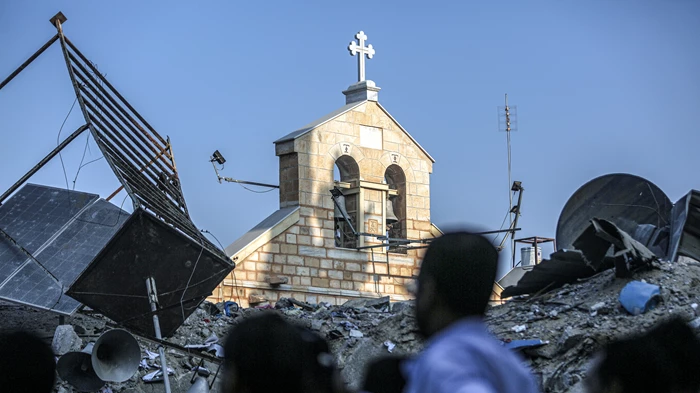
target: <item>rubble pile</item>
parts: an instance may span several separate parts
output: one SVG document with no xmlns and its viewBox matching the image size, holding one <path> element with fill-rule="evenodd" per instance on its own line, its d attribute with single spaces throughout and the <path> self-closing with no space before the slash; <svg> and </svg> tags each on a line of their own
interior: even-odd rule
<svg viewBox="0 0 700 393">
<path fill-rule="evenodd" d="M 600 346 L 612 340 L 647 330 L 660 321 L 673 315 L 679 315 L 696 329 L 700 329 L 698 305 L 700 301 L 700 262 L 687 258 L 682 258 L 677 262 L 656 261 L 648 268 L 635 271 L 630 278 L 616 278 L 614 269 L 609 269 L 595 275 L 550 291 L 524 298 L 515 298 L 502 305 L 490 307 L 485 320 L 492 333 L 505 344 L 520 351 L 538 378 L 544 392 L 582 392 L 586 369 L 591 357 Z M 290 320 L 312 329 L 327 339 L 350 388 L 358 388 L 366 363 L 373 358 L 385 354 L 410 354 L 419 352 L 423 344 L 415 328 L 414 308 L 411 302 L 390 303 L 388 298 L 352 300 L 343 305 L 309 304 L 292 299 L 282 299 L 273 307 L 267 305 L 225 312 L 222 304 L 203 303 L 167 341 L 181 348 L 166 348 L 172 391 L 185 393 L 189 388 L 194 368 L 200 365 L 204 352 L 209 356 L 201 364 L 200 375 L 208 375 L 209 382 L 213 380 L 218 368 L 217 353 L 230 328 L 243 319 L 261 312 L 279 312 Z M 140 369 L 130 380 L 122 383 L 107 383 L 102 392 L 141 393 L 163 391 L 163 382 L 145 382 L 144 378 L 160 369 L 156 343 L 139 337 L 143 358 Z M 28 328 L 42 334 L 50 343 L 58 324 L 55 314 L 13 305 L 0 305 L 0 317 L 4 318 L 3 328 Z M 619 298 L 623 288 L 633 280 L 660 286 L 660 300 L 654 307 L 637 315 L 632 315 L 621 306 Z M 94 341 L 113 324 L 102 316 L 79 313 L 66 320 L 84 345 Z M 66 348 L 59 351 L 75 350 L 78 340 L 62 327 L 60 338 L 55 344 Z M 70 384 L 59 380 L 56 392 L 67 393 L 76 391 Z M 211 392 L 219 392 L 217 382 Z"/>
<path fill-rule="evenodd" d="M 700 325 L 698 314 L 698 304 L 700 300 L 700 262 L 681 257 L 677 263 L 655 261 L 649 270 L 635 272 L 632 278 L 624 279 L 616 278 L 614 269 L 609 269 L 575 284 L 568 284 L 550 292 L 521 301 L 515 300 L 489 310 L 487 322 L 493 334 L 503 340 L 514 340 L 537 339 L 547 344 L 522 350 L 538 377 L 544 392 L 583 392 L 582 382 L 586 375 L 586 369 L 593 353 L 602 345 L 616 339 L 646 331 L 659 322 L 673 315 L 679 315 L 697 329 Z M 620 305 L 619 296 L 623 288 L 633 279 L 660 286 L 660 302 L 652 309 L 638 315 L 631 315 Z"/>
</svg>

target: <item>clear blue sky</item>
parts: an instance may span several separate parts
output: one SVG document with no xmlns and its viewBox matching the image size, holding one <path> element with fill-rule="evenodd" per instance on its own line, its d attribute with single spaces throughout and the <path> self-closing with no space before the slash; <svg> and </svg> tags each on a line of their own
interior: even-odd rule
<svg viewBox="0 0 700 393">
<path fill-rule="evenodd" d="M 432 220 L 443 229 L 464 223 L 497 230 L 508 207 L 505 134 L 498 132 L 497 110 L 506 92 L 518 111 L 518 132 L 513 134 L 513 177 L 524 185 L 520 236 L 554 236 L 558 215 L 569 196 L 587 180 L 610 172 L 627 172 L 646 177 L 663 189 L 674 202 L 692 188 L 700 188 L 695 169 L 700 167 L 698 119 L 700 104 L 700 2 L 689 0 L 657 1 L 429 1 L 335 2 L 151 1 L 98 2 L 50 1 L 0 1 L 0 79 L 4 78 L 56 32 L 47 20 L 61 9 L 67 16 L 64 32 L 161 134 L 171 136 L 188 206 L 197 226 L 211 231 L 226 246 L 277 208 L 278 193 L 254 194 L 234 184 L 218 184 L 208 157 L 217 148 L 228 158 L 224 176 L 269 183 L 278 183 L 278 161 L 271 141 L 345 104 L 341 92 L 356 80 L 356 61 L 345 48 L 356 32 L 364 29 L 377 55 L 367 62 L 367 77 L 383 88 L 378 99 L 436 160 L 431 180 Z M 57 134 L 74 98 L 58 45 L 53 47 L 0 92 L 0 191 L 8 187 L 57 144 Z M 75 188 L 107 195 L 120 185 L 101 160 L 82 169 Z M 60 160 L 55 160 L 31 181 L 66 187 Z M 70 187 L 83 152 L 84 137 L 63 153 Z M 63 128 L 63 138 L 84 122 L 76 106 Z M 92 141 L 85 161 L 100 157 Z"/>
</svg>

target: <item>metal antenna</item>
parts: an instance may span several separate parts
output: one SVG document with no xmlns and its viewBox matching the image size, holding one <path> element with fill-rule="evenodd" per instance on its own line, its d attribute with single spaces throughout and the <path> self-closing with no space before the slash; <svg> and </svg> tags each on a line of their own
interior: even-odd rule
<svg viewBox="0 0 700 393">
<path fill-rule="evenodd" d="M 512 180 L 511 176 L 512 171 L 511 148 L 511 131 L 517 131 L 517 107 L 508 105 L 508 95 L 505 93 L 505 106 L 498 107 L 499 121 L 499 130 L 506 132 L 507 148 L 507 158 L 508 180 L 509 202 L 509 208 L 512 208 L 513 196 L 511 192 L 512 184 Z"/>
<path fill-rule="evenodd" d="M 508 95 L 505 93 L 505 105 L 498 108 L 499 124 L 499 131 L 503 131 L 506 133 L 507 149 L 507 161 L 508 183 L 510 222 L 512 228 L 514 220 L 514 214 L 516 217 L 516 223 L 520 210 L 520 203 L 519 201 L 517 210 L 513 208 L 513 197 L 516 190 L 512 180 L 511 138 L 511 131 L 517 131 L 517 107 L 508 105 Z M 512 237 L 512 242 L 511 247 L 514 247 L 514 237 Z M 507 237 L 507 233 L 503 240 Z"/>
</svg>

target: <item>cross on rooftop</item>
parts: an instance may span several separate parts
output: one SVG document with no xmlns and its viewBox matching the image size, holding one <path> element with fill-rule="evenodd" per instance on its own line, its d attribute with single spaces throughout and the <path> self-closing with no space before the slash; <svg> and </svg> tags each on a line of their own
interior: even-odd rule
<svg viewBox="0 0 700 393">
<path fill-rule="evenodd" d="M 370 43 L 367 47 L 364 46 L 367 37 L 362 30 L 355 35 L 355 37 L 359 42 L 359 46 L 355 41 L 351 41 L 348 47 L 351 56 L 359 55 L 358 58 L 358 82 L 365 81 L 365 54 L 369 60 L 375 55 L 375 51 Z"/>
</svg>

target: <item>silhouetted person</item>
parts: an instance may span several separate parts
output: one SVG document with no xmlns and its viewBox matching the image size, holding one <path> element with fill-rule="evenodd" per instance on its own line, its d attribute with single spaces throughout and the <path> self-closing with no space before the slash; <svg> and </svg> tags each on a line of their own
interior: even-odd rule
<svg viewBox="0 0 700 393">
<path fill-rule="evenodd" d="M 338 376 L 333 357 L 329 352 L 327 343 L 319 336 L 309 330 L 285 321 L 278 313 L 270 311 L 245 319 L 232 328 L 226 340 L 224 348 L 225 364 L 222 391 L 226 393 L 266 393 L 270 392 L 291 393 L 338 393 L 339 384 Z"/>
<path fill-rule="evenodd" d="M 463 392 L 490 393 L 527 393 L 538 392 L 538 387 L 533 377 L 517 355 L 505 348 L 489 334 L 482 319 L 494 284 L 498 261 L 498 252 L 485 237 L 464 232 L 446 233 L 430 243 L 420 269 L 416 299 L 416 316 L 419 329 L 428 339 L 425 349 L 410 367 L 406 393 L 459 393 Z"/>
<path fill-rule="evenodd" d="M 586 380 L 587 390 L 591 393 L 655 393 L 659 392 L 670 393 L 698 393 L 700 389 L 700 341 L 689 326 L 678 317 L 660 324 L 644 335 L 619 340 L 606 345 L 599 354 Z"/>
<path fill-rule="evenodd" d="M 0 391 L 16 393 L 48 393 L 54 391 L 56 362 L 54 354 L 49 344 L 42 340 L 34 334 L 22 331 L 0 333 Z"/>
<path fill-rule="evenodd" d="M 402 393 L 406 384 L 406 380 L 403 374 L 402 365 L 406 356 L 385 356 L 374 360 L 369 363 L 366 369 L 365 376 L 361 391 L 368 393 Z"/>
<path fill-rule="evenodd" d="M 331 354 L 329 346 L 326 340 L 316 333 L 300 326 L 295 326 L 300 332 L 304 348 L 303 353 L 302 392 L 307 393 L 343 393 L 345 389 L 341 375 L 335 364 L 335 357 Z"/>
</svg>

